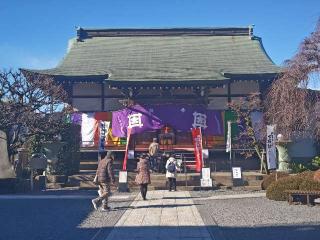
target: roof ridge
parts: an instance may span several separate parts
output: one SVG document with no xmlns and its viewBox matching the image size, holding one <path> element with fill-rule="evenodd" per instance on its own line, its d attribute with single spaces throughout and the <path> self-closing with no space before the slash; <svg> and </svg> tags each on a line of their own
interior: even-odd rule
<svg viewBox="0 0 320 240">
<path fill-rule="evenodd" d="M 87 28 L 77 27 L 77 39 L 81 41 L 82 40 L 87 38 L 100 37 L 116 37 L 139 36 L 252 36 L 252 32 L 253 26 L 252 25 L 245 27 L 186 27 L 164 28 Z"/>
</svg>

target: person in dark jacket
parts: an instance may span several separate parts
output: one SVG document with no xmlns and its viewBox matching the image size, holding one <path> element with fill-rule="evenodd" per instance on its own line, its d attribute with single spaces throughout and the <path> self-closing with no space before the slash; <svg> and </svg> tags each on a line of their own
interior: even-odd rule
<svg viewBox="0 0 320 240">
<path fill-rule="evenodd" d="M 110 210 L 110 207 L 108 207 L 108 199 L 110 192 L 110 184 L 115 184 L 115 180 L 112 167 L 114 159 L 115 159 L 115 155 L 113 152 L 109 151 L 110 152 L 105 152 L 101 153 L 101 159 L 98 164 L 98 167 L 96 175 L 97 175 L 97 180 L 99 185 L 99 189 L 101 194 L 100 196 L 92 200 L 92 203 L 95 209 L 97 210 L 99 204 L 102 202 L 103 206 L 102 207 L 102 211 L 106 211 Z"/>
<path fill-rule="evenodd" d="M 137 170 L 138 174 L 136 176 L 135 180 L 136 184 L 140 185 L 140 190 L 143 200 L 146 200 L 147 189 L 148 185 L 149 184 L 151 183 L 150 176 L 149 159 L 148 161 L 147 155 L 142 155 L 141 157 L 140 155 L 139 161 L 137 164 Z"/>
</svg>

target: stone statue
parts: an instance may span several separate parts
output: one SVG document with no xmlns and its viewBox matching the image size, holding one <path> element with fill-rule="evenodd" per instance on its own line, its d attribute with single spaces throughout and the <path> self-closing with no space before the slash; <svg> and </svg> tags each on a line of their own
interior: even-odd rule
<svg viewBox="0 0 320 240">
<path fill-rule="evenodd" d="M 7 178 L 14 178 L 15 176 L 12 166 L 9 162 L 7 147 L 7 141 L 6 134 L 2 131 L 0 131 L 0 179 Z"/>
</svg>

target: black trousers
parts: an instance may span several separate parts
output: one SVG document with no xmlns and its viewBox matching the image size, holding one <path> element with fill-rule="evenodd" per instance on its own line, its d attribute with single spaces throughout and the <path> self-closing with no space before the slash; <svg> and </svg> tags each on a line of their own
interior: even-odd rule
<svg viewBox="0 0 320 240">
<path fill-rule="evenodd" d="M 168 178 L 169 182 L 169 191 L 173 190 L 176 191 L 176 178 Z"/>
<path fill-rule="evenodd" d="M 140 184 L 140 189 L 141 195 L 144 200 L 146 200 L 146 196 L 147 192 L 148 184 Z"/>
</svg>

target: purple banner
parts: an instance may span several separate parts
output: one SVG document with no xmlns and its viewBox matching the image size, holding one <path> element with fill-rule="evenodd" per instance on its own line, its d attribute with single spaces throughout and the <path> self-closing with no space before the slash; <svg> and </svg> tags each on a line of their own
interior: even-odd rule
<svg viewBox="0 0 320 240">
<path fill-rule="evenodd" d="M 143 107 L 139 105 L 135 105 L 119 111 L 117 111 L 112 113 L 112 132 L 113 136 L 122 137 L 127 137 L 127 129 L 130 125 L 132 128 L 131 134 L 140 133 L 144 132 L 148 130 L 152 130 L 161 129 L 163 126 L 160 119 L 150 113 Z"/>
<path fill-rule="evenodd" d="M 71 122 L 78 125 L 81 125 L 82 119 L 82 113 L 80 112 L 74 112 L 76 113 L 72 113 L 71 118 Z"/>
<path fill-rule="evenodd" d="M 139 133 L 149 130 L 153 130 L 162 128 L 166 124 L 177 130 L 184 131 L 184 132 L 191 131 L 191 128 L 201 127 L 204 135 L 223 135 L 223 123 L 221 113 L 220 111 L 208 110 L 203 105 L 192 105 L 179 104 L 175 105 L 148 105 L 144 106 L 136 105 L 117 112 L 113 112 L 112 123 L 112 131 L 114 136 L 122 137 L 126 137 L 126 128 L 130 125 L 130 121 L 134 126 L 132 129 L 132 134 Z"/>
</svg>

